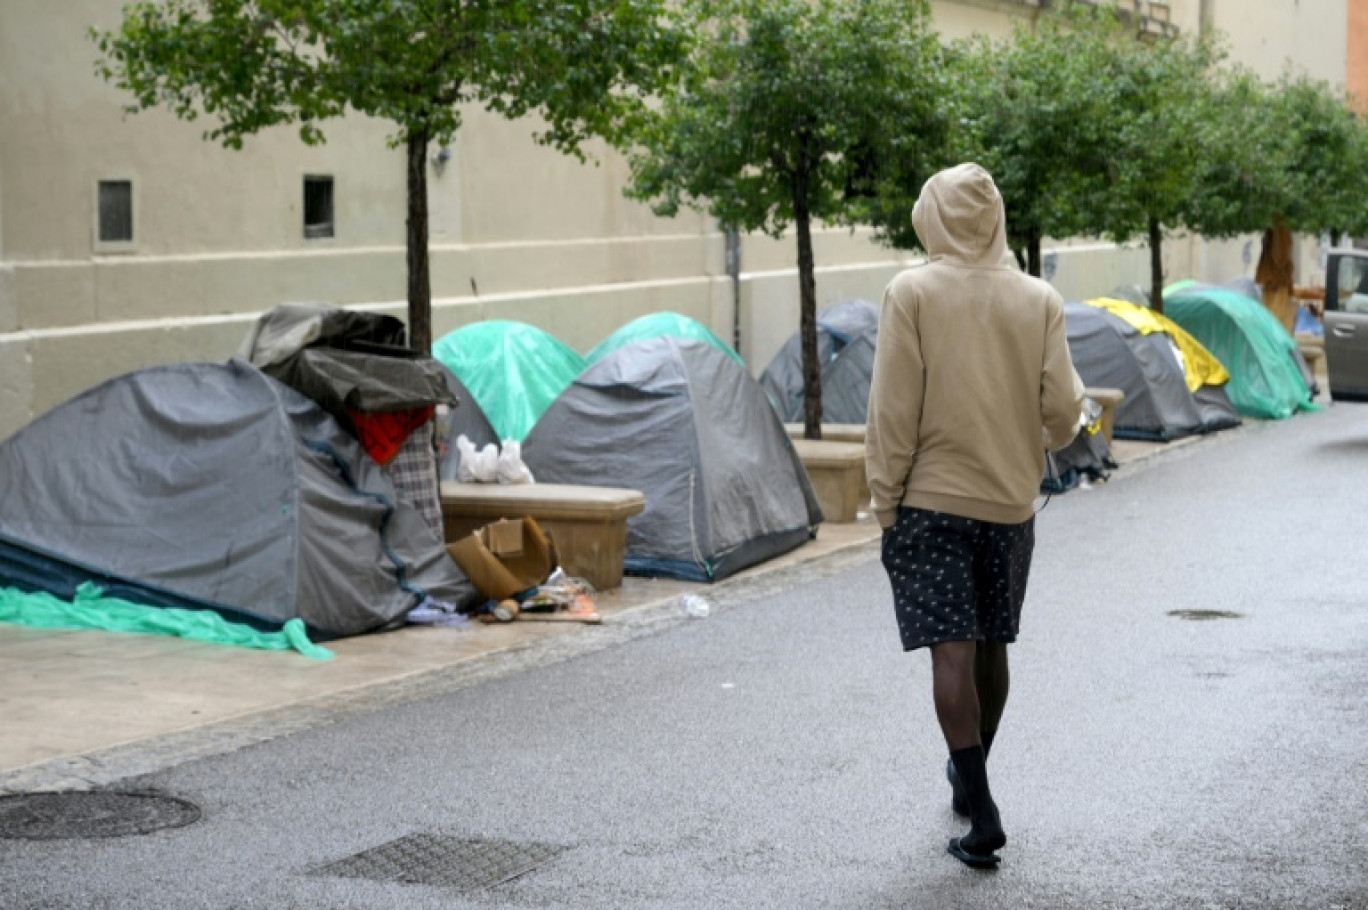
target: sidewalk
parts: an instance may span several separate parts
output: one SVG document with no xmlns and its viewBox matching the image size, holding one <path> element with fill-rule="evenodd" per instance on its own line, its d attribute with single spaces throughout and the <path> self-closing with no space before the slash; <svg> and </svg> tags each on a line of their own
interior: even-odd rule
<svg viewBox="0 0 1368 910">
<path fill-rule="evenodd" d="M 826 574 L 873 555 L 880 530 L 870 515 L 852 524 L 822 524 L 816 539 L 791 552 L 714 585 L 628 577 L 619 590 L 596 595 L 603 624 L 517 622 L 488 625 L 473 622 L 454 628 L 411 626 L 396 631 L 327 643 L 337 656 L 325 662 L 290 652 L 269 652 L 162 637 L 80 630 L 47 630 L 0 623 L 0 716 L 5 734 L 0 740 L 0 793 L 97 786 L 336 721 L 350 714 L 449 692 L 499 675 L 549 663 L 652 633 L 669 624 L 687 622 L 678 599 L 686 593 L 701 593 L 721 605 L 794 585 L 813 572 Z M 1155 454 L 1200 441 L 1194 438 L 1164 445 L 1116 440 L 1112 454 L 1121 465 L 1113 480 Z"/>
</svg>

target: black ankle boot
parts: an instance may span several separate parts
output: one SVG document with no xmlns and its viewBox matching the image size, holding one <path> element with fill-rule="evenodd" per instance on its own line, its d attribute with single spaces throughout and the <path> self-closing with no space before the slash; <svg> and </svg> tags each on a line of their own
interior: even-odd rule
<svg viewBox="0 0 1368 910">
<path fill-rule="evenodd" d="M 968 803 L 971 828 L 967 835 L 949 841 L 948 851 L 966 864 L 977 867 L 995 866 L 1000 860 L 994 853 L 1007 843 L 998 812 L 989 788 L 985 756 L 982 745 L 951 751 L 951 761 Z"/>
</svg>

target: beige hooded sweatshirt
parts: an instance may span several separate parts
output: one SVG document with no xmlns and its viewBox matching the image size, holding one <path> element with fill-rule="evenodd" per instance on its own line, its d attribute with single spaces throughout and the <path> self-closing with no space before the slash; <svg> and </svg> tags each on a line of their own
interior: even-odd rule
<svg viewBox="0 0 1368 910">
<path fill-rule="evenodd" d="M 1072 365 L 1067 343 L 1062 298 L 1049 284 L 1020 272 L 1007 249 L 1005 216 L 1001 197 L 990 175 L 976 164 L 963 164 L 934 175 L 923 187 L 911 218 L 930 261 L 897 275 L 884 293 L 869 403 L 866 448 L 867 473 L 877 519 L 885 529 L 893 524 L 900 504 L 996 523 L 1019 523 L 1030 519 L 1043 474 L 1045 450 L 1065 447 L 1077 432 L 1084 388 Z"/>
</svg>

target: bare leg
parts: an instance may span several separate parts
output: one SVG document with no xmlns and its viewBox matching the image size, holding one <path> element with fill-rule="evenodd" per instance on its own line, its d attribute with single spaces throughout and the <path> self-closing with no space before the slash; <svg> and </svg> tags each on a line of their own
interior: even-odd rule
<svg viewBox="0 0 1368 910">
<path fill-rule="evenodd" d="M 980 726 L 981 720 L 979 698 L 975 685 L 975 665 L 976 643 L 971 641 L 937 643 L 931 647 L 933 671 L 933 695 L 938 720 L 948 747 L 951 751 L 980 745 Z"/>
</svg>

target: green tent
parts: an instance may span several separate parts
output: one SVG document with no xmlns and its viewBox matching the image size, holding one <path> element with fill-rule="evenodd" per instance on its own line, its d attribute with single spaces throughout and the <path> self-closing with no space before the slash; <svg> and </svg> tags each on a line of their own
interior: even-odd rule
<svg viewBox="0 0 1368 910">
<path fill-rule="evenodd" d="M 546 409 L 586 366 L 585 360 L 576 352 L 544 331 L 528 324 L 506 320 L 487 320 L 462 327 L 445 335 L 433 344 L 432 354 L 457 376 L 484 412 L 500 439 L 521 441 Z"/>
<path fill-rule="evenodd" d="M 1223 364 L 1232 377 L 1226 387 L 1230 400 L 1241 414 L 1255 417 L 1279 419 L 1289 417 L 1299 409 L 1316 410 L 1310 390 L 1298 364 L 1296 341 L 1264 306 L 1238 291 L 1205 285 L 1190 284 L 1180 289 L 1171 289 L 1165 296 L 1163 313 L 1192 335 Z"/>
<path fill-rule="evenodd" d="M 678 313 L 666 311 L 642 316 L 621 327 L 606 338 L 586 355 L 587 364 L 593 364 L 608 354 L 629 343 L 664 336 L 699 340 L 711 345 L 728 355 L 744 368 L 744 361 L 735 351 L 700 322 Z"/>
</svg>

